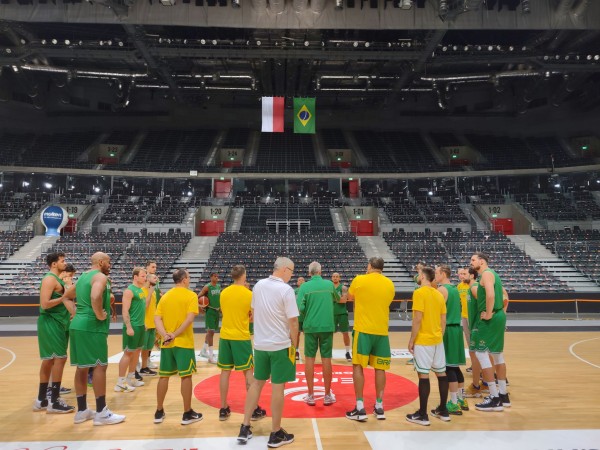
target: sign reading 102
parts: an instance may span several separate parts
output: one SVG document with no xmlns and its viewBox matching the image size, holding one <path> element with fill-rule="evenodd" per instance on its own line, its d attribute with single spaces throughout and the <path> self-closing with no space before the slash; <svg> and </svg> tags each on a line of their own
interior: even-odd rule
<svg viewBox="0 0 600 450">
<path fill-rule="evenodd" d="M 497 206 L 493 206 L 495 207 L 488 207 L 489 211 L 489 213 L 493 214 L 497 214 L 501 213 L 501 207 Z"/>
</svg>

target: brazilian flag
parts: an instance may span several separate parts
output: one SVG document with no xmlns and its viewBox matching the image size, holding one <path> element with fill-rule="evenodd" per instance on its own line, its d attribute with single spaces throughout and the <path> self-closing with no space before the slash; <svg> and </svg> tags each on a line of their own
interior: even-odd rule
<svg viewBox="0 0 600 450">
<path fill-rule="evenodd" d="M 294 133 L 306 133 L 315 134 L 315 106 L 316 98 L 294 98 Z"/>
</svg>

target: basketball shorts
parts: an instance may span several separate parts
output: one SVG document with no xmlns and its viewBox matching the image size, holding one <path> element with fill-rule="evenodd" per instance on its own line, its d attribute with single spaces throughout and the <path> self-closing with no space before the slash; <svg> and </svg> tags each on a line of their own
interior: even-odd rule
<svg viewBox="0 0 600 450">
<path fill-rule="evenodd" d="M 332 358 L 333 342 L 333 332 L 320 332 L 318 333 L 305 333 L 304 348 L 304 357 L 316 358 L 317 349 L 320 352 L 321 358 Z"/>
<path fill-rule="evenodd" d="M 344 332 L 348 332 L 349 330 L 349 323 L 348 314 L 346 313 L 344 314 L 338 314 L 334 315 L 334 322 L 335 330 L 337 331 Z"/>
<path fill-rule="evenodd" d="M 272 384 L 281 384 L 294 381 L 296 378 L 296 365 L 295 354 L 296 350 L 292 345 L 291 347 L 276 351 L 263 351 L 255 349 L 255 360 L 254 375 L 255 379 L 265 381 L 270 378 Z"/>
<path fill-rule="evenodd" d="M 205 317 L 206 325 L 206 330 L 211 330 L 217 332 L 219 331 L 219 311 L 215 310 L 216 309 L 207 308 Z"/>
<path fill-rule="evenodd" d="M 463 327 L 457 323 L 456 325 L 447 325 L 445 331 L 443 338 L 445 353 L 446 366 L 455 366 L 465 365 L 466 361 L 464 347 Z"/>
<path fill-rule="evenodd" d="M 140 349 L 144 346 L 145 338 L 145 325 L 136 325 L 132 327 L 134 331 L 134 336 L 127 336 L 127 331 L 125 326 L 123 326 L 122 331 L 122 347 L 124 351 L 132 352 Z"/>
<path fill-rule="evenodd" d="M 178 374 L 181 378 L 193 375 L 192 374 L 196 372 L 196 356 L 193 348 L 170 347 L 172 348 L 162 348 L 161 353 L 159 372 L 159 377 L 169 377 Z"/>
<path fill-rule="evenodd" d="M 389 336 L 377 335 L 362 333 L 354 330 L 352 334 L 353 339 L 352 346 L 352 364 L 360 365 L 364 368 L 369 365 L 375 369 L 384 370 L 390 369 L 391 363 L 391 351 L 389 341 Z"/>
<path fill-rule="evenodd" d="M 501 309 L 493 313 L 491 320 L 484 320 L 480 319 L 477 323 L 475 328 L 472 330 L 470 348 L 475 351 L 495 353 L 499 353 L 504 351 L 504 337 L 506 325 L 506 315 L 502 309 Z"/>
<path fill-rule="evenodd" d="M 251 341 L 249 340 L 231 340 L 221 338 L 219 341 L 219 346 L 217 367 L 224 370 L 230 370 L 234 369 L 240 371 L 250 370 L 254 365 Z"/>
<path fill-rule="evenodd" d="M 154 347 L 155 342 L 156 338 L 156 332 L 155 328 L 145 329 L 144 340 L 142 348 L 142 349 L 146 351 L 151 351 Z"/>
<path fill-rule="evenodd" d="M 69 343 L 70 347 L 70 365 L 82 368 L 108 364 L 108 347 L 107 343 L 108 333 L 102 333 L 92 332 L 70 329 L 70 339 Z"/>
<path fill-rule="evenodd" d="M 441 373 L 445 372 L 446 368 L 445 352 L 443 343 L 429 346 L 417 345 L 414 346 L 414 369 L 421 374 L 428 374 L 430 370 L 437 373 Z"/>
<path fill-rule="evenodd" d="M 43 360 L 47 360 L 57 358 L 67 358 L 67 349 L 69 338 L 69 334 L 68 325 L 65 326 L 55 319 L 45 316 L 39 316 L 37 321 L 38 339 L 40 358 Z"/>
</svg>

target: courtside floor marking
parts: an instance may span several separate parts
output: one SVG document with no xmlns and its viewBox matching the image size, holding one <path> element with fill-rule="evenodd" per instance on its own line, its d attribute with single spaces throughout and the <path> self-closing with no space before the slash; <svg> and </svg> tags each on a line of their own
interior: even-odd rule
<svg viewBox="0 0 600 450">
<path fill-rule="evenodd" d="M 600 337 L 596 338 L 593 338 L 580 341 L 577 342 L 573 344 L 569 347 L 569 352 L 575 357 L 583 362 L 592 366 L 600 369 L 600 366 L 599 366 L 588 361 L 576 354 L 573 350 L 573 348 L 577 345 L 581 343 L 590 341 L 600 339 Z"/>
<path fill-rule="evenodd" d="M 7 348 L 1 347 L 0 348 L 0 349 L 4 350 L 8 352 L 12 355 L 12 359 L 6 364 L 2 367 L 0 368 L 0 372 L 1 371 L 10 366 L 16 359 L 16 354 L 11 350 Z"/>
<path fill-rule="evenodd" d="M 472 431 L 432 431 L 430 427 L 425 427 L 414 425 L 424 431 L 396 432 L 392 431 L 370 432 L 364 432 L 372 450 L 388 450 L 392 448 L 396 450 L 437 450 L 449 448 L 455 448 L 463 450 L 479 449 L 492 450 L 540 450 L 563 449 L 598 449 L 600 441 L 600 429 L 566 430 Z M 435 418 L 431 419 L 436 426 L 439 422 Z"/>
<path fill-rule="evenodd" d="M 314 417 L 312 420 L 313 429 L 314 431 L 317 448 L 319 450 L 323 450 L 322 444 L 318 427 L 317 421 Z"/>
</svg>

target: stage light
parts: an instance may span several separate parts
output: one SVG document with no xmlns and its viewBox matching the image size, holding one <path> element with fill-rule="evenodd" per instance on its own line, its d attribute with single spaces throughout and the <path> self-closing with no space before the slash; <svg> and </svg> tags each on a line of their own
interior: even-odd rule
<svg viewBox="0 0 600 450">
<path fill-rule="evenodd" d="M 449 11 L 448 1 L 446 0 L 440 0 L 439 3 L 439 15 L 443 16 L 447 14 Z"/>
<path fill-rule="evenodd" d="M 524 14 L 528 14 L 531 12 L 530 1 L 531 0 L 521 0 L 521 6 L 523 15 Z"/>
<path fill-rule="evenodd" d="M 240 0 L 232 0 L 232 7 L 235 8 L 240 8 Z"/>
</svg>

